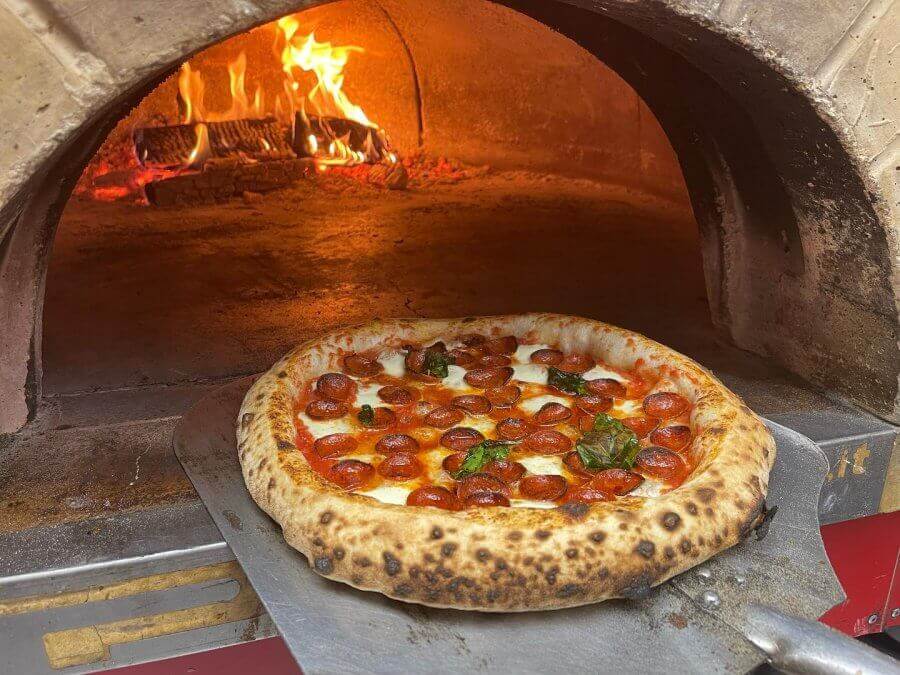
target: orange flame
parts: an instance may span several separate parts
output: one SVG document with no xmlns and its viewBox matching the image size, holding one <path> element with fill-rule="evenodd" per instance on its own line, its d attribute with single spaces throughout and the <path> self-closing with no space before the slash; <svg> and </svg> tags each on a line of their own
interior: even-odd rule
<svg viewBox="0 0 900 675">
<path fill-rule="evenodd" d="M 256 86 L 252 104 L 247 94 L 245 85 L 246 65 L 246 56 L 243 51 L 227 65 L 231 101 L 229 109 L 225 111 L 207 111 L 204 104 L 205 84 L 200 72 L 192 69 L 189 62 L 183 63 L 178 79 L 179 95 L 184 107 L 183 124 L 205 121 L 205 122 L 264 117 L 264 100 L 263 93 L 259 85 Z"/>
<path fill-rule="evenodd" d="M 318 42 L 313 32 L 305 36 L 297 34 L 300 24 L 295 16 L 287 16 L 277 21 L 277 26 L 281 30 L 285 43 L 281 53 L 282 67 L 291 83 L 291 88 L 295 93 L 300 87 L 295 78 L 295 69 L 314 73 L 318 81 L 305 97 L 320 115 L 332 115 L 349 119 L 370 127 L 377 127 L 366 115 L 360 106 L 353 103 L 343 90 L 344 76 L 343 71 L 352 52 L 363 53 L 363 48 L 354 45 L 342 46 L 335 46 L 328 42 Z"/>
<path fill-rule="evenodd" d="M 196 143 L 186 162 L 186 166 L 193 166 L 200 165 L 211 156 L 211 148 L 209 138 L 209 134 L 207 125 L 203 123 L 197 123 L 194 127 L 196 138 Z"/>
</svg>

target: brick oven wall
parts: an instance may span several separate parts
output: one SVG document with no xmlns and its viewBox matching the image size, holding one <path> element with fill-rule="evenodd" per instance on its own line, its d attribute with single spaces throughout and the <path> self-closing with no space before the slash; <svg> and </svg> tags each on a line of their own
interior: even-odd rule
<svg viewBox="0 0 900 675">
<path fill-rule="evenodd" d="M 768 356 L 810 380 L 846 394 L 864 406 L 896 421 L 898 379 L 897 324 L 898 246 L 896 225 L 900 139 L 896 126 L 898 4 L 889 0 L 854 0 L 826 5 L 812 0 L 783 4 L 720 0 L 616 0 L 552 2 L 512 0 L 508 3 L 556 27 L 613 66 L 650 104 L 677 151 L 703 234 L 707 284 L 715 321 L 733 342 Z M 1 0 L 0 45 L 6 66 L 0 73 L 2 126 L 0 135 L 0 433 L 19 429 L 40 393 L 40 320 L 44 272 L 59 210 L 78 172 L 114 121 L 127 113 L 127 105 L 190 54 L 250 27 L 313 4 L 284 0 L 137 0 Z M 431 28 L 449 4 L 383 2 L 413 48 L 416 27 Z M 435 131 L 429 139 L 429 108 L 423 98 L 423 142 L 438 147 L 454 139 Z M 780 208 L 769 208 L 764 195 L 752 193 L 776 177 Z M 423 80 L 421 90 L 451 99 L 460 93 Z M 427 32 L 419 60 L 441 59 L 440 49 L 429 54 Z M 761 160 L 750 166 L 740 158 L 756 152 Z M 481 140 L 503 137 L 484 126 Z M 451 11 L 446 20 L 461 19 Z"/>
</svg>

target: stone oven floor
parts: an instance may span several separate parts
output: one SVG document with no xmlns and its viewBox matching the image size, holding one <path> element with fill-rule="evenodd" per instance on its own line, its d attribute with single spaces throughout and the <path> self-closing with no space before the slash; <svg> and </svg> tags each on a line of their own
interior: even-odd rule
<svg viewBox="0 0 900 675">
<path fill-rule="evenodd" d="M 73 200 L 63 216 L 49 269 L 44 320 L 44 402 L 34 422 L 0 449 L 0 578 L 196 545 L 224 546 L 171 450 L 172 431 L 181 415 L 200 397 L 231 378 L 263 370 L 297 342 L 328 329 L 378 316 L 442 316 L 546 310 L 592 316 L 645 333 L 693 356 L 713 369 L 759 412 L 787 424 L 806 413 L 838 409 L 841 428 L 827 433 L 848 436 L 881 424 L 824 397 L 763 360 L 717 342 L 708 317 L 696 226 L 687 207 L 581 180 L 507 172 L 414 191 L 391 192 L 332 177 L 270 194 L 255 203 L 168 209 Z M 800 430 L 815 437 L 817 426 Z"/>
</svg>

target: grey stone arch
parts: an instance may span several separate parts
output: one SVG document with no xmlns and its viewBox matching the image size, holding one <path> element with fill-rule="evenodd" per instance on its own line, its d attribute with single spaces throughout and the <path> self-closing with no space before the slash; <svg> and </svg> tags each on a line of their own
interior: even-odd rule
<svg viewBox="0 0 900 675">
<path fill-rule="evenodd" d="M 714 321 L 736 344 L 774 359 L 807 379 L 844 394 L 884 416 L 896 419 L 897 378 L 896 235 L 891 222 L 900 149 L 895 122 L 884 113 L 896 104 L 896 81 L 885 81 L 894 53 L 877 45 L 896 34 L 898 8 L 888 0 L 872 0 L 825 8 L 812 1 L 777 11 L 734 0 L 565 1 L 507 0 L 506 4 L 560 30 L 618 71 L 653 108 L 679 155 L 701 228 L 707 283 Z M 40 342 L 44 276 L 59 213 L 81 169 L 128 106 L 196 51 L 254 26 L 320 3 L 279 0 L 96 2 L 77 7 L 63 0 L 5 0 L 0 6 L 0 50 L 10 67 L 0 75 L 0 110 L 6 123 L 0 142 L 0 434 L 21 428 L 40 400 Z M 860 88 L 860 82 L 878 82 L 881 88 Z"/>
</svg>

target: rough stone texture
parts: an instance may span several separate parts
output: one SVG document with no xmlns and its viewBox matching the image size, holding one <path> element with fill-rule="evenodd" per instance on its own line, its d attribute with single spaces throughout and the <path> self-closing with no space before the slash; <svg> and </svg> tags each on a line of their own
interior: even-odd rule
<svg viewBox="0 0 900 675">
<path fill-rule="evenodd" d="M 898 242 L 896 234 L 898 137 L 895 122 L 897 5 L 889 0 L 819 3 L 811 0 L 779 5 L 732 0 L 600 1 L 540 2 L 509 0 L 512 5 L 553 25 L 612 65 L 652 107 L 678 152 L 703 232 L 707 283 L 715 321 L 739 344 L 772 357 L 806 377 L 851 396 L 857 402 L 894 419 L 900 364 L 897 348 Z M 69 180 L 46 172 L 66 150 L 76 163 L 86 161 L 95 146 L 93 126 L 108 125 L 115 106 L 165 74 L 187 55 L 225 37 L 311 4 L 278 0 L 178 1 L 5 0 L 0 7 L 0 48 L 4 53 L 4 135 L 0 141 L 0 232 L 5 270 L 0 291 L 5 317 L 3 340 L 7 362 L 40 364 L 38 356 L 42 262 L 35 259 L 31 291 L 22 292 L 20 274 L 10 274 L 12 257 L 24 255 L 7 233 L 12 226 L 34 230 L 50 240 L 57 210 L 52 202 L 20 220 L 23 205 L 40 190 L 55 190 L 63 200 Z M 22 399 L 40 372 L 19 366 L 4 372 L 0 431 L 11 431 L 22 424 Z M 441 13 L 437 1 L 420 10 L 423 23 Z"/>
</svg>

